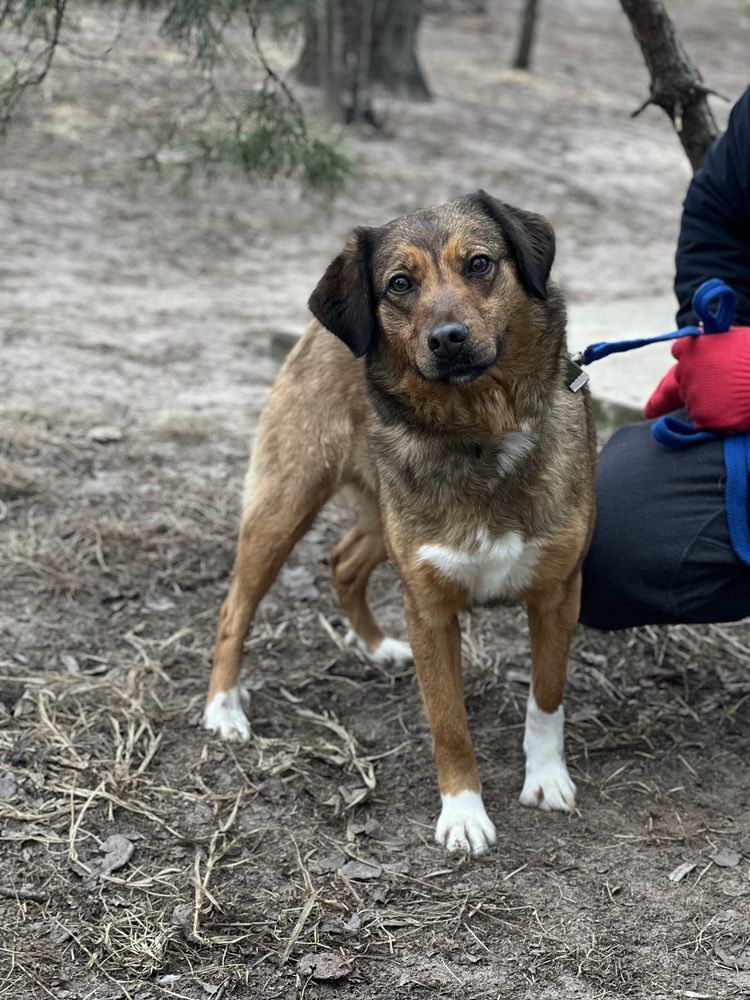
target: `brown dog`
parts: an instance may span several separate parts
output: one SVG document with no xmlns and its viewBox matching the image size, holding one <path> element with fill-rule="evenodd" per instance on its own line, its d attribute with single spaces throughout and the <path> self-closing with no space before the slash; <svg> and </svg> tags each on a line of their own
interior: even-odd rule
<svg viewBox="0 0 750 1000">
<path fill-rule="evenodd" d="M 279 374 L 262 415 L 249 471 L 234 576 L 221 612 L 204 725 L 226 738 L 249 738 L 249 726 L 240 703 L 238 683 L 243 643 L 256 608 L 293 548 L 327 500 L 342 487 L 352 487 L 358 499 L 357 523 L 331 552 L 333 578 L 354 639 L 369 656 L 382 661 L 413 658 L 430 726 L 442 804 L 435 837 L 449 849 L 483 853 L 495 840 L 495 829 L 482 804 L 479 777 L 464 708 L 458 611 L 473 605 L 510 600 L 526 602 L 531 639 L 532 679 L 525 728 L 526 777 L 520 801 L 547 809 L 572 810 L 576 792 L 564 762 L 562 701 L 570 639 L 579 613 L 580 569 L 592 529 L 595 443 L 586 392 L 572 392 L 566 348 L 564 300 L 548 278 L 554 255 L 554 233 L 544 218 L 512 208 L 480 191 L 454 203 L 408 215 L 377 229 L 358 229 L 327 270 L 309 301 L 315 317 Z M 389 557 L 401 577 L 410 645 L 384 637 L 367 604 L 366 589 L 371 570 Z"/>
</svg>

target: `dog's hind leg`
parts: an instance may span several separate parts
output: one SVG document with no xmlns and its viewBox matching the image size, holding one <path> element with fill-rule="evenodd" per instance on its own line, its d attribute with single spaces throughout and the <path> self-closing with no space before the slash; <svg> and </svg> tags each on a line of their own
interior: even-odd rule
<svg viewBox="0 0 750 1000">
<path fill-rule="evenodd" d="M 322 470 L 312 473 L 308 466 L 305 477 L 274 474 L 259 478 L 257 488 L 249 492 L 242 517 L 237 552 L 230 589 L 220 611 L 214 659 L 203 721 L 204 728 L 225 738 L 246 741 L 250 734 L 250 727 L 241 704 L 238 680 L 242 662 L 243 644 L 256 609 L 297 542 L 308 529 L 333 491 L 333 477 Z"/>
<path fill-rule="evenodd" d="M 350 626 L 347 643 L 356 643 L 369 659 L 375 662 L 410 662 L 412 658 L 410 646 L 405 642 L 384 636 L 383 632 L 373 615 L 367 600 L 367 586 L 372 570 L 387 559 L 379 509 L 376 500 L 362 494 L 357 522 L 333 549 L 330 558 L 332 574 L 342 609 L 346 615 Z"/>
<path fill-rule="evenodd" d="M 310 526 L 322 507 L 344 480 L 356 454 L 367 454 L 362 431 L 366 412 L 362 361 L 353 357 L 340 341 L 324 332 L 312 323 L 284 363 L 261 415 L 248 477 L 232 583 L 220 612 L 214 661 L 203 725 L 226 738 L 248 739 L 250 730 L 240 702 L 238 682 L 244 641 L 257 607 L 295 545 Z"/>
</svg>

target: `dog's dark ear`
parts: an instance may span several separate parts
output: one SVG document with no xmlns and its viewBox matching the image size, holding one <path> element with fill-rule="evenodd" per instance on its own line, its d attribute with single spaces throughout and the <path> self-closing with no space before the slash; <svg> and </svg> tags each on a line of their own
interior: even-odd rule
<svg viewBox="0 0 750 1000">
<path fill-rule="evenodd" d="M 308 305 L 314 316 L 330 331 L 340 338 L 351 350 L 355 356 L 359 357 L 373 350 L 377 341 L 377 323 L 370 268 L 372 237 L 371 231 L 365 228 L 359 228 L 354 231 L 343 252 L 337 256 L 329 266 L 310 297 Z"/>
<path fill-rule="evenodd" d="M 481 189 L 470 197 L 479 202 L 486 213 L 498 223 L 514 257 L 520 282 L 531 297 L 543 300 L 547 298 L 546 287 L 555 254 L 555 235 L 551 224 L 542 216 L 513 207 L 494 198 Z"/>
</svg>

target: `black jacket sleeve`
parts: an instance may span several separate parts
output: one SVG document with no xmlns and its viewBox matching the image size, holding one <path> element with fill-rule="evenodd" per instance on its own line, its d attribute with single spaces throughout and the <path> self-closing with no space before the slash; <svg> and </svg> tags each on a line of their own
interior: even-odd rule
<svg viewBox="0 0 750 1000">
<path fill-rule="evenodd" d="M 694 324 L 697 320 L 691 308 L 691 298 L 695 289 L 707 278 L 719 277 L 733 288 L 737 296 L 734 325 L 750 326 L 750 86 L 732 110 L 726 132 L 708 150 L 702 168 L 695 174 L 686 195 L 676 256 L 675 290 L 679 305 L 677 325 Z"/>
</svg>

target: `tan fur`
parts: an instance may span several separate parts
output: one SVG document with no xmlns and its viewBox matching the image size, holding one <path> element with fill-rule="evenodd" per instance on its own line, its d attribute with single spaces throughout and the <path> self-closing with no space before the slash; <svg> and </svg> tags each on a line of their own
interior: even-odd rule
<svg viewBox="0 0 750 1000">
<path fill-rule="evenodd" d="M 578 617 L 581 565 L 593 522 L 593 438 L 587 399 L 568 390 L 565 378 L 564 307 L 552 285 L 546 303 L 533 300 L 523 288 L 500 231 L 463 203 L 433 211 L 441 238 L 429 243 L 433 215 L 398 220 L 383 229 L 370 266 L 380 340 L 366 363 L 314 321 L 279 373 L 260 422 L 250 471 L 232 585 L 221 610 L 209 698 L 237 685 L 244 638 L 259 602 L 292 549 L 325 502 L 343 486 L 359 497 L 357 523 L 331 552 L 332 573 L 343 610 L 367 649 L 375 651 L 384 637 L 366 601 L 366 587 L 372 569 L 389 556 L 402 580 L 407 625 L 422 697 L 432 730 L 439 786 L 444 795 L 479 790 L 480 782 L 464 709 L 458 612 L 470 604 L 468 592 L 419 558 L 420 546 L 430 543 L 469 551 L 481 531 L 494 538 L 511 531 L 538 543 L 541 554 L 531 582 L 518 597 L 527 604 L 532 652 L 532 687 L 538 706 L 551 713 L 561 704 L 571 635 Z M 471 330 L 471 350 L 485 370 L 466 385 L 439 382 L 426 334 L 439 323 L 462 322 Z M 483 281 L 465 278 L 466 257 L 482 253 L 497 260 L 492 275 Z M 511 435 L 528 434 L 535 450 L 516 470 L 505 449 Z M 410 300 L 390 295 L 387 283 L 400 271 L 413 275 L 420 292 Z M 357 244 L 353 241 L 339 260 L 351 271 Z M 530 216 L 540 239 L 547 237 L 546 222 Z"/>
</svg>

